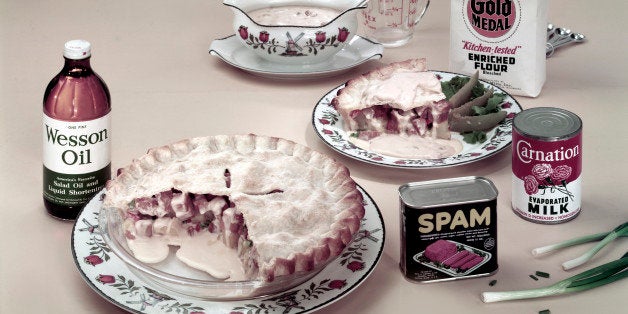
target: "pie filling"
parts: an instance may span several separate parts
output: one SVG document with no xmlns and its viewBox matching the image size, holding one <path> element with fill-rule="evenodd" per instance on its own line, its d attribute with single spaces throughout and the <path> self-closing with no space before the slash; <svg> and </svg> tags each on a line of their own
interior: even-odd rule
<svg viewBox="0 0 628 314">
<path fill-rule="evenodd" d="M 356 131 L 358 138 L 367 140 L 383 134 L 417 135 L 422 137 L 449 138 L 449 133 L 447 129 L 447 123 L 450 107 L 448 102 L 443 100 L 439 102 L 410 109 L 405 111 L 394 108 L 387 104 L 383 105 L 377 105 L 370 107 L 351 111 L 350 129 Z"/>
<path fill-rule="evenodd" d="M 244 277 L 253 278 L 258 275 L 257 253 L 252 242 L 248 237 L 247 227 L 242 214 L 226 196 L 188 193 L 172 189 L 149 197 L 137 198 L 130 204 L 125 223 L 125 236 L 136 258 L 143 262 L 154 263 L 160 262 L 168 256 L 168 252 L 162 253 L 164 245 L 181 246 L 183 251 L 183 245 L 200 246 L 199 254 L 219 240 L 226 247 L 236 252 L 244 270 Z M 223 254 L 217 254 L 207 261 L 202 256 L 186 255 L 183 259 L 177 251 L 177 257 L 190 266 L 207 272 L 218 279 L 233 279 L 239 277 L 237 271 L 224 270 L 224 266 L 236 267 L 240 265 L 219 265 L 226 261 L 219 259 Z M 190 238 L 205 238 L 204 242 L 196 243 Z M 145 238 L 155 238 L 154 242 L 147 242 Z M 269 193 L 281 193 L 281 191 L 270 191 Z M 221 250 L 227 255 L 232 252 Z"/>
</svg>

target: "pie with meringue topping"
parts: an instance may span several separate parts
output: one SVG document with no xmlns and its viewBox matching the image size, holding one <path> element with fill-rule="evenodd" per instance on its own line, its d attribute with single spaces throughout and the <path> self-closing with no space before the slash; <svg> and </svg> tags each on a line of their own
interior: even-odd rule
<svg viewBox="0 0 628 314">
<path fill-rule="evenodd" d="M 363 197 L 345 166 L 318 152 L 288 140 L 252 135 L 214 136 L 187 139 L 170 145 L 152 149 L 118 172 L 118 176 L 107 183 L 103 206 L 118 208 L 124 219 L 124 231 L 128 242 L 139 238 L 168 237 L 170 245 L 177 245 L 181 235 L 192 236 L 205 232 L 213 233 L 228 247 L 236 250 L 248 279 L 270 282 L 281 276 L 311 271 L 338 256 L 358 232 L 364 213 Z"/>
</svg>

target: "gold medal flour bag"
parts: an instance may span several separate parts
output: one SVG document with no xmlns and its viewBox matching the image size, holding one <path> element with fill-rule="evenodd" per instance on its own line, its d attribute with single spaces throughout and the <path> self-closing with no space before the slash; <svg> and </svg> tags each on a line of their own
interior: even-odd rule
<svg viewBox="0 0 628 314">
<path fill-rule="evenodd" d="M 539 95 L 546 78 L 546 59 L 545 54 L 548 0 L 451 0 L 450 36 L 450 50 L 449 69 L 453 72 L 467 74 L 480 73 L 480 78 L 497 86 L 512 94 L 535 97 Z"/>
</svg>

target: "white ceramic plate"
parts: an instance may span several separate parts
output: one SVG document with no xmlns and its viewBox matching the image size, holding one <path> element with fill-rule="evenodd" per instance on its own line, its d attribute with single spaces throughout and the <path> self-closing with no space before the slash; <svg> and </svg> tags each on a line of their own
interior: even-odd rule
<svg viewBox="0 0 628 314">
<path fill-rule="evenodd" d="M 133 274 L 121 260 L 111 253 L 99 234 L 97 222 L 102 203 L 101 198 L 102 192 L 96 195 L 86 206 L 77 219 L 73 229 L 71 245 L 77 268 L 90 287 L 107 300 L 125 310 L 134 313 L 190 313 L 194 312 L 215 313 L 307 313 L 326 306 L 347 295 L 362 283 L 373 271 L 382 254 L 385 237 L 384 223 L 378 207 L 366 192 L 359 187 L 363 195 L 366 212 L 357 238 L 341 255 L 311 279 L 296 287 L 280 294 L 241 301 L 210 301 L 180 295 L 158 287 L 152 286 Z"/>
<path fill-rule="evenodd" d="M 511 132 L 512 119 L 517 113 L 522 111 L 521 107 L 514 98 L 501 89 L 486 82 L 482 82 L 485 86 L 494 88 L 496 93 L 503 93 L 507 95 L 502 104 L 502 109 L 508 112 L 508 117 L 496 127 L 487 133 L 487 141 L 477 144 L 469 144 L 464 142 L 460 134 L 452 131 L 452 138 L 460 140 L 463 144 L 463 149 L 460 154 L 442 159 L 416 159 L 400 158 L 384 155 L 357 147 L 348 141 L 348 135 L 343 128 L 343 119 L 331 104 L 332 99 L 336 96 L 338 90 L 343 88 L 345 84 L 336 87 L 321 98 L 314 108 L 312 121 L 315 131 L 324 142 L 333 149 L 342 154 L 361 161 L 377 165 L 401 168 L 412 168 L 416 169 L 445 167 L 471 163 L 494 155 L 508 147 L 512 140 Z M 465 76 L 460 74 L 438 71 L 432 71 L 443 81 L 447 81 L 456 76 Z"/>
<path fill-rule="evenodd" d="M 230 65 L 258 76 L 280 79 L 311 79 L 336 75 L 355 67 L 369 60 L 381 59 L 384 49 L 382 45 L 356 35 L 352 39 L 343 49 L 326 62 L 308 65 L 295 65 L 274 63 L 263 59 L 252 52 L 241 44 L 236 37 L 233 35 L 228 37 L 214 40 L 211 44 L 209 49 L 209 53 L 218 57 Z"/>
</svg>

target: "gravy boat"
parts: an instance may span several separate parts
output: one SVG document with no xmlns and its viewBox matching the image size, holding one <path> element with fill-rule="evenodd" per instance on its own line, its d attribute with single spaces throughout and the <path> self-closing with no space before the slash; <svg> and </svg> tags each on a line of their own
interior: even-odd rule
<svg viewBox="0 0 628 314">
<path fill-rule="evenodd" d="M 271 62 L 283 64 L 314 64 L 324 62 L 340 51 L 355 36 L 358 26 L 357 12 L 365 8 L 368 1 L 364 0 L 230 0 L 224 0 L 223 4 L 231 8 L 234 14 L 233 27 L 236 36 L 243 45 L 262 58 Z M 266 25 L 258 23 L 251 18 L 249 13 L 255 10 L 287 6 L 295 6 L 332 9 L 338 12 L 337 16 L 324 24 L 315 26 L 293 25 Z"/>
</svg>

